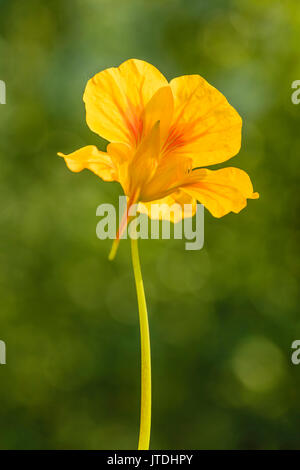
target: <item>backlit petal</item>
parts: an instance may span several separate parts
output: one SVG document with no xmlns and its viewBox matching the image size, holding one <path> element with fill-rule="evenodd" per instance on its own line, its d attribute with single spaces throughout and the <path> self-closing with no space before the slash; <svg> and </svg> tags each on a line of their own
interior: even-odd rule
<svg viewBox="0 0 300 470">
<path fill-rule="evenodd" d="M 129 194 L 138 192 L 140 195 L 142 189 L 153 176 L 157 168 L 160 154 L 160 124 L 158 120 L 154 125 L 147 137 L 143 139 L 136 152 L 128 169 L 129 179 L 130 179 L 129 188 Z"/>
<path fill-rule="evenodd" d="M 177 77 L 170 82 L 174 97 L 174 116 L 171 133 L 166 144 L 166 151 L 172 151 L 179 155 L 192 157 L 194 167 L 201 167 L 224 162 L 238 153 L 241 145 L 241 133 L 242 121 L 239 115 L 222 94 L 199 75 Z"/>
<path fill-rule="evenodd" d="M 107 147 L 107 152 L 111 158 L 115 166 L 118 170 L 118 180 L 123 188 L 125 194 L 129 194 L 129 185 L 130 181 L 129 174 L 129 166 L 134 154 L 134 149 L 127 144 L 117 143 L 110 143 Z"/>
<path fill-rule="evenodd" d="M 180 156 L 172 155 L 172 158 L 164 157 L 160 159 L 156 172 L 153 177 L 143 188 L 141 195 L 141 200 L 144 202 L 163 198 L 177 190 L 184 182 L 189 174 L 192 170 L 192 160 L 187 158 L 183 158 Z"/>
<path fill-rule="evenodd" d="M 142 116 L 143 124 L 143 135 L 147 135 L 157 121 L 161 122 L 160 123 L 160 134 L 161 142 L 164 142 L 169 132 L 170 127 L 173 116 L 174 102 L 172 90 L 168 85 L 159 89 L 150 100 L 145 108 L 144 112 Z"/>
<path fill-rule="evenodd" d="M 168 84 L 166 79 L 155 67 L 148 63 L 137 59 L 131 59 L 121 64 L 118 68 L 109 68 L 99 73 L 89 80 L 84 95 L 84 101 L 86 105 L 86 117 L 88 125 L 91 129 L 102 137 L 112 142 L 121 142 L 136 145 L 139 141 L 142 131 L 142 121 L 141 117 L 145 107 L 155 93 L 159 88 Z"/>
<path fill-rule="evenodd" d="M 59 156 L 63 157 L 67 166 L 71 171 L 75 172 L 79 172 L 84 169 L 89 169 L 105 181 L 115 181 L 118 179 L 118 175 L 117 168 L 110 156 L 108 154 L 97 149 L 97 147 L 91 145 L 82 148 L 70 154 L 66 155 L 62 153 L 58 153 Z"/>
<path fill-rule="evenodd" d="M 247 204 L 247 199 L 255 199 L 259 197 L 258 193 L 254 193 L 251 181 L 247 173 L 237 168 L 226 168 L 214 171 L 206 169 L 196 170 L 191 176 L 191 181 L 186 183 L 182 190 L 203 204 L 211 213 L 214 217 L 221 217 L 232 211 L 236 213 L 240 212 Z"/>
</svg>

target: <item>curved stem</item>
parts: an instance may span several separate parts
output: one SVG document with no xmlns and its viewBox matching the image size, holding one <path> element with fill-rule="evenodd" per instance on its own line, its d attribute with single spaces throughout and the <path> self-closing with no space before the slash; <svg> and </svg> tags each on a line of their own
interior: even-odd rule
<svg viewBox="0 0 300 470">
<path fill-rule="evenodd" d="M 137 295 L 139 311 L 140 332 L 141 344 L 141 402 L 140 429 L 138 450 L 149 450 L 151 422 L 151 363 L 150 340 L 147 309 L 142 276 L 141 272 L 137 240 L 131 239 L 131 247 L 133 268 L 134 272 Z"/>
</svg>

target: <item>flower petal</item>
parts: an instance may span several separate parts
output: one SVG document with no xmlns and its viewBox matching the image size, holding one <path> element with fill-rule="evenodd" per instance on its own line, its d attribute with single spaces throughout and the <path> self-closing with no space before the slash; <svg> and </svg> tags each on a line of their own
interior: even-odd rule
<svg viewBox="0 0 300 470">
<path fill-rule="evenodd" d="M 130 181 L 129 190 L 130 195 L 137 192 L 140 194 L 142 189 L 153 176 L 157 168 L 160 152 L 160 124 L 158 120 L 154 125 L 147 137 L 142 140 L 129 166 L 128 173 Z"/>
<path fill-rule="evenodd" d="M 146 183 L 141 193 L 141 200 L 144 202 L 160 199 L 172 193 L 181 187 L 192 170 L 192 160 L 187 158 L 183 158 L 180 156 L 172 155 L 172 158 L 168 158 L 167 156 L 163 156 L 160 160 L 153 178 Z"/>
<path fill-rule="evenodd" d="M 129 186 L 130 182 L 129 173 L 129 166 L 134 154 L 134 149 L 127 144 L 119 143 L 110 143 L 107 147 L 107 153 L 111 158 L 115 166 L 118 170 L 118 179 L 123 189 L 125 194 L 129 194 Z"/>
<path fill-rule="evenodd" d="M 222 94 L 199 75 L 193 75 L 189 76 L 184 76 L 173 79 L 170 83 L 174 97 L 174 118 L 172 126 L 172 131 L 166 146 L 166 150 L 172 151 L 183 156 L 188 156 L 193 158 L 193 167 L 200 167 L 217 164 L 225 161 L 237 154 L 239 152 L 241 144 L 241 133 L 242 121 L 239 115 Z"/>
<path fill-rule="evenodd" d="M 106 153 L 98 150 L 96 146 L 90 145 L 78 150 L 70 154 L 66 155 L 62 153 L 58 153 L 59 156 L 63 157 L 67 166 L 71 171 L 75 172 L 79 172 L 84 169 L 89 169 L 105 181 L 118 181 L 118 173 L 117 168 L 111 157 Z"/>
<path fill-rule="evenodd" d="M 86 105 L 86 115 L 87 123 L 91 129 L 102 137 L 112 142 L 117 142 L 128 143 L 135 146 L 139 141 L 142 131 L 142 123 L 141 116 L 146 105 L 155 93 L 160 87 L 168 85 L 166 78 L 153 66 L 146 62 L 135 59 L 131 59 L 121 64 L 118 68 L 109 68 L 99 73 L 89 80 L 84 95 L 84 101 Z"/>
<path fill-rule="evenodd" d="M 153 96 L 146 106 L 142 116 L 143 124 L 143 136 L 146 136 L 151 130 L 156 122 L 159 121 L 160 123 L 160 137 L 161 143 L 164 143 L 169 132 L 170 127 L 173 116 L 174 103 L 173 94 L 170 86 L 164 86 L 157 91 Z"/>
<path fill-rule="evenodd" d="M 247 173 L 237 168 L 231 167 L 213 171 L 206 169 L 196 170 L 191 176 L 191 182 L 187 182 L 182 188 L 182 190 L 203 204 L 211 213 L 214 217 L 221 217 L 232 211 L 236 213 L 240 212 L 247 204 L 247 199 L 255 199 L 259 197 L 258 193 L 254 193 L 251 181 Z"/>
</svg>

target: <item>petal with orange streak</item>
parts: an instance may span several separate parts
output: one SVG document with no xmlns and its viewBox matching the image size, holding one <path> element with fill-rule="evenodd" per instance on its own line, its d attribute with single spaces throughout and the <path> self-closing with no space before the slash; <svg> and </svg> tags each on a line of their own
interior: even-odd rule
<svg viewBox="0 0 300 470">
<path fill-rule="evenodd" d="M 158 120 L 154 125 L 147 137 L 143 139 L 132 160 L 128 169 L 128 173 L 130 181 L 129 188 L 129 194 L 138 193 L 140 195 L 143 188 L 151 179 L 155 173 L 158 165 L 160 150 L 160 124 Z"/>
<path fill-rule="evenodd" d="M 87 123 L 92 131 L 111 142 L 116 142 L 125 143 L 136 146 L 142 134 L 142 121 L 141 117 L 145 107 L 155 93 L 160 87 L 168 85 L 166 78 L 153 66 L 147 62 L 135 59 L 130 59 L 121 64 L 118 68 L 109 68 L 97 74 L 89 80 L 85 90 L 83 98 L 86 106 L 86 117 Z"/>
<path fill-rule="evenodd" d="M 164 86 L 159 89 L 153 96 L 146 106 L 142 116 L 143 124 L 143 136 L 147 136 L 157 121 L 161 122 L 160 123 L 160 136 L 161 144 L 163 144 L 167 137 L 173 117 L 174 102 L 173 95 L 172 91 L 170 86 Z"/>
<path fill-rule="evenodd" d="M 225 96 L 199 75 L 177 77 L 170 82 L 174 97 L 174 117 L 171 130 L 165 150 L 174 152 L 179 155 L 192 157 L 194 167 L 200 167 L 217 164 L 228 160 L 239 152 L 241 144 L 241 134 L 242 120 L 238 113 L 228 102 Z"/>
<path fill-rule="evenodd" d="M 164 156 L 160 160 L 154 176 L 143 188 L 141 194 L 141 200 L 147 202 L 154 200 L 160 199 L 176 191 L 183 185 L 186 179 L 192 170 L 192 163 L 191 159 L 179 157 L 181 156 L 172 155 L 172 158 Z"/>
<path fill-rule="evenodd" d="M 126 144 L 120 143 L 110 143 L 107 147 L 107 153 L 111 158 L 115 166 L 118 170 L 118 179 L 123 189 L 125 194 L 129 194 L 129 187 L 130 183 L 129 172 L 129 166 L 135 152 L 133 148 Z"/>
<path fill-rule="evenodd" d="M 210 211 L 212 215 L 219 218 L 231 212 L 238 213 L 247 205 L 247 199 L 257 199 L 260 194 L 253 192 L 253 187 L 250 179 L 247 173 L 237 168 L 230 167 L 212 171 L 213 170 L 203 169 L 194 171 L 190 178 L 190 182 L 187 180 L 186 184 L 182 187 L 182 190 L 200 202 Z"/>
</svg>

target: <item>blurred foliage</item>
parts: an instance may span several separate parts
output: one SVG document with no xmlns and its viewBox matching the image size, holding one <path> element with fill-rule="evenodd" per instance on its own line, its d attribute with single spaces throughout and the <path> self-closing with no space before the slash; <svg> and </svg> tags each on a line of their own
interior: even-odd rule
<svg viewBox="0 0 300 470">
<path fill-rule="evenodd" d="M 0 447 L 6 449 L 98 448 L 103 449 L 135 448 L 138 436 L 140 387 L 138 317 L 128 241 L 123 241 L 115 263 L 107 262 L 110 242 L 96 239 L 96 207 L 103 202 L 116 203 L 121 187 L 103 182 L 87 171 L 74 176 L 55 152 L 69 152 L 89 143 L 105 149 L 105 142 L 87 128 L 82 97 L 87 79 L 97 72 L 134 56 L 155 64 L 169 78 L 185 74 L 198 73 L 223 92 L 244 118 L 242 152 L 229 163 L 248 171 L 261 198 L 239 214 L 217 220 L 205 212 L 205 248 L 197 253 L 184 251 L 184 241 L 141 241 L 141 255 L 150 315 L 153 362 L 153 412 L 152 449 L 272 449 L 299 448 L 299 405 L 300 368 L 291 364 L 291 342 L 300 336 L 299 301 L 299 108 L 291 103 L 291 82 L 299 78 L 300 6 L 296 0 L 159 0 L 26 0 L 0 0 L 0 78 L 7 83 L 7 105 L 0 105 L 1 204 L 0 317 L 0 338 L 7 343 L 7 365 L 0 367 Z"/>
</svg>

